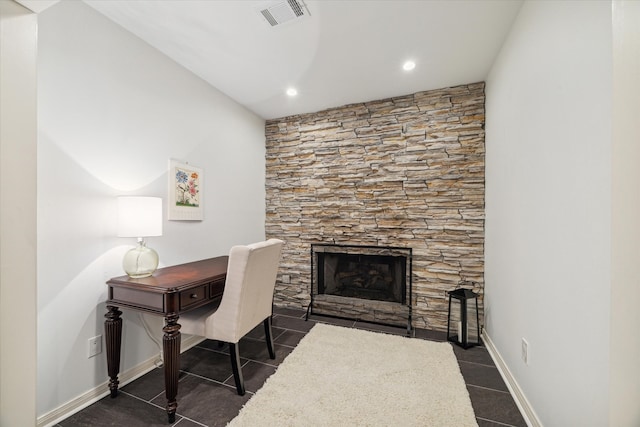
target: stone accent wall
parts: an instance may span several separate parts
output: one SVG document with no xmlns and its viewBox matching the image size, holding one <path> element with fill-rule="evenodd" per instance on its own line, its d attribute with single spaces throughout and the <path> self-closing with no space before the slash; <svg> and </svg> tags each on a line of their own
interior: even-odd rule
<svg viewBox="0 0 640 427">
<path fill-rule="evenodd" d="M 266 235 L 286 240 L 276 290 L 275 305 L 306 309 L 310 299 L 310 244 L 317 243 L 413 247 L 413 305 L 414 327 L 446 330 L 448 302 L 446 291 L 456 288 L 462 282 L 473 283 L 474 290 L 482 295 L 484 282 L 484 122 L 484 82 L 350 105 L 314 113 L 269 120 L 266 124 Z"/>
</svg>

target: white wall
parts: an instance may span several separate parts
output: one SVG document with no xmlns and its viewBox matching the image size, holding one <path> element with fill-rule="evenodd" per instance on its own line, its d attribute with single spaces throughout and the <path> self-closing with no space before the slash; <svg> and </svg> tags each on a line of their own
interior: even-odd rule
<svg viewBox="0 0 640 427">
<path fill-rule="evenodd" d="M 607 426 L 609 419 L 609 360 L 611 269 L 611 139 L 612 69 L 611 2 L 567 1 L 541 2 L 525 2 L 487 80 L 486 93 L 486 240 L 485 301 L 486 331 L 544 426 Z M 525 366 L 520 357 L 521 337 L 529 341 L 529 365 Z"/>
<path fill-rule="evenodd" d="M 36 86 L 37 16 L 11 0 L 0 0 L 0 242 L 0 426 L 29 426 L 35 424 L 36 408 L 36 184 L 37 101 Z"/>
<path fill-rule="evenodd" d="M 640 83 L 640 2 L 629 0 L 615 0 L 613 4 L 613 84 L 612 209 L 612 286 L 610 360 L 611 389 L 610 400 L 610 426 L 640 426 L 640 419 L 640 336 L 638 330 L 640 315 L 637 304 L 640 299 L 640 245 L 640 168 Z"/>
<path fill-rule="evenodd" d="M 264 188 L 265 174 L 264 121 L 241 107 L 140 40 L 81 2 L 64 1 L 39 14 L 38 71 L 38 120 L 38 414 L 43 415 L 107 380 L 105 352 L 91 359 L 87 358 L 87 339 L 103 333 L 107 278 L 122 275 L 121 258 L 135 240 L 115 238 L 115 196 L 123 194 L 161 196 L 167 205 L 168 159 L 177 158 L 204 169 L 204 192 L 205 220 L 201 222 L 164 221 L 164 235 L 146 240 L 159 253 L 162 266 L 226 254 L 232 244 L 247 243 L 264 238 Z M 136 366 L 160 351 L 144 332 L 137 314 L 125 311 L 121 372 Z M 151 316 L 151 322 L 159 333 L 161 318 Z"/>
</svg>

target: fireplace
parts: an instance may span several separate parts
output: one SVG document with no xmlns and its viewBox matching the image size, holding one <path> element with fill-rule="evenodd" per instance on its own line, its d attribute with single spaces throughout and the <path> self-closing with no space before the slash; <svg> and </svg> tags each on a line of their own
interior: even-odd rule
<svg viewBox="0 0 640 427">
<path fill-rule="evenodd" d="M 389 301 L 404 304 L 406 300 L 406 257 L 401 256 L 322 252 L 317 255 L 318 294 L 325 294 L 382 301 Z"/>
<path fill-rule="evenodd" d="M 411 272 L 412 252 L 410 248 L 324 244 L 312 244 L 311 249 L 311 302 L 307 313 L 319 314 L 397 326 L 406 324 L 409 334 L 411 330 Z"/>
</svg>

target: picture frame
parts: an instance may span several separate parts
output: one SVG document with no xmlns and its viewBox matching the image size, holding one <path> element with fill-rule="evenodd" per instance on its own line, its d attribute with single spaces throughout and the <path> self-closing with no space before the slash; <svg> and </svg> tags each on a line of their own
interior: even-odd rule
<svg viewBox="0 0 640 427">
<path fill-rule="evenodd" d="M 196 221 L 204 219 L 203 197 L 204 195 L 204 174 L 202 169 L 181 161 L 174 159 L 169 159 L 168 208 L 168 220 L 181 220 Z"/>
</svg>

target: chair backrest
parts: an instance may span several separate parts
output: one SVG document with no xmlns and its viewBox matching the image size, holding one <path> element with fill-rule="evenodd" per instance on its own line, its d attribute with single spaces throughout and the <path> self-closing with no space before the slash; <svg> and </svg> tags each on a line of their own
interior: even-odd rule
<svg viewBox="0 0 640 427">
<path fill-rule="evenodd" d="M 272 314 L 273 296 L 283 241 L 278 239 L 270 239 L 266 241 L 244 246 L 235 246 L 230 249 L 225 287 L 218 310 L 207 321 L 207 328 L 213 332 L 213 338 L 228 342 L 238 343 L 239 339 Z"/>
</svg>

